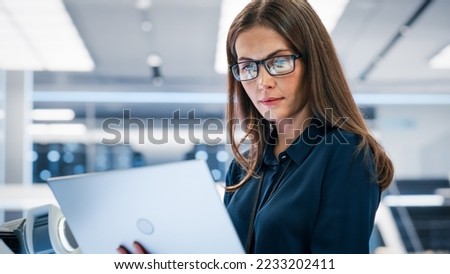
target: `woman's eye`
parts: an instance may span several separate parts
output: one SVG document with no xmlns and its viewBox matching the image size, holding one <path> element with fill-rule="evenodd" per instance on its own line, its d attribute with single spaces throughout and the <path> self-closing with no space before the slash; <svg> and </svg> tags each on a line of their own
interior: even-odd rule
<svg viewBox="0 0 450 274">
<path fill-rule="evenodd" d="M 250 71 L 254 69 L 254 67 L 252 63 L 245 63 L 247 64 L 242 64 L 241 68 L 240 70 L 244 72 Z"/>
<path fill-rule="evenodd" d="M 281 67 L 285 66 L 288 60 L 287 59 L 283 57 L 284 58 L 276 58 L 273 63 L 273 66 Z"/>
</svg>

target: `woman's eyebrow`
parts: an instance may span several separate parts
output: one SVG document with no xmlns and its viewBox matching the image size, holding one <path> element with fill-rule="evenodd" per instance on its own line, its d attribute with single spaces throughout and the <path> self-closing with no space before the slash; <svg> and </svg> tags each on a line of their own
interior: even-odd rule
<svg viewBox="0 0 450 274">
<path fill-rule="evenodd" d="M 273 57 L 277 55 L 282 52 L 286 52 L 291 51 L 288 49 L 279 49 L 267 55 L 265 58 L 261 59 L 261 60 Z M 238 58 L 238 62 L 250 61 L 254 61 L 256 60 L 248 57 L 243 56 Z"/>
</svg>

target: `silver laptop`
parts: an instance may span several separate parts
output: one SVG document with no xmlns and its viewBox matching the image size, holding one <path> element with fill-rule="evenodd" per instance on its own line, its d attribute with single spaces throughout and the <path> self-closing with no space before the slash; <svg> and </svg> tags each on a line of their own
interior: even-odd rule
<svg viewBox="0 0 450 274">
<path fill-rule="evenodd" d="M 90 254 L 101 253 L 116 253 L 116 248 L 121 244 L 133 251 L 131 246 L 134 241 L 140 242 L 150 253 L 205 253 L 213 254 L 224 253 L 245 253 L 227 211 L 218 192 L 208 167 L 204 161 L 192 160 L 153 166 L 53 178 L 48 180 L 48 184 L 52 191 L 82 252 Z"/>
</svg>

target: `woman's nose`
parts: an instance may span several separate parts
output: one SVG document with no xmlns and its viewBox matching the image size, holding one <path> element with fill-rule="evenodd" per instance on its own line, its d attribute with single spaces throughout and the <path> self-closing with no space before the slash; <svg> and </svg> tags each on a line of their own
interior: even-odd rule
<svg viewBox="0 0 450 274">
<path fill-rule="evenodd" d="M 258 90 L 260 90 L 262 91 L 267 89 L 273 87 L 274 83 L 273 76 L 269 74 L 265 67 L 263 65 L 260 69 L 258 77 Z"/>
</svg>

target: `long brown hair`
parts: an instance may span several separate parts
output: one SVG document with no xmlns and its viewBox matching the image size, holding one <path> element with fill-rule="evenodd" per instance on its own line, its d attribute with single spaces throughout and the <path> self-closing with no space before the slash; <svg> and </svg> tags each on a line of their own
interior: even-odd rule
<svg viewBox="0 0 450 274">
<path fill-rule="evenodd" d="M 294 52 L 301 53 L 305 69 L 304 80 L 306 84 L 308 106 L 314 116 L 330 125 L 337 125 L 342 129 L 360 136 L 359 150 L 363 150 L 368 158 L 372 154 L 375 171 L 375 178 L 382 190 L 386 189 L 392 181 L 394 171 L 392 162 L 382 147 L 371 134 L 354 100 L 339 61 L 331 39 L 326 29 L 317 14 L 306 0 L 258 0 L 250 3 L 239 13 L 231 25 L 228 34 L 226 48 L 229 66 L 237 63 L 237 54 L 235 48 L 236 39 L 243 32 L 257 25 L 268 27 L 276 31 L 284 37 Z M 257 176 L 257 169 L 262 160 L 263 152 L 266 145 L 265 138 L 269 130 L 268 122 L 262 117 L 247 95 L 241 83 L 235 80 L 231 72 L 228 72 L 228 96 L 227 115 L 228 121 L 241 120 L 244 137 L 240 140 L 235 140 L 236 128 L 235 123 L 226 123 L 231 143 L 231 147 L 237 161 L 246 173 L 238 183 L 228 188 L 228 190 L 235 190 L 239 188 L 253 176 Z M 241 145 L 250 138 L 250 147 L 247 153 L 243 154 Z M 346 122 L 341 124 L 337 123 L 340 117 L 347 117 Z M 326 110 L 331 108 L 332 112 Z"/>
</svg>

